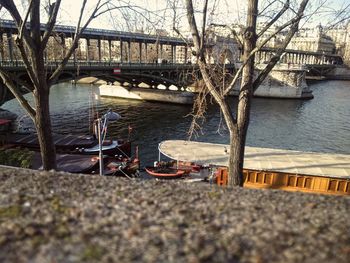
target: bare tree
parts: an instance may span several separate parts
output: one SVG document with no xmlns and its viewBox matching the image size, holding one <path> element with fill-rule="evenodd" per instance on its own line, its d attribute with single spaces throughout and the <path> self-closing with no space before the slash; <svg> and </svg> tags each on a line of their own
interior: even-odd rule
<svg viewBox="0 0 350 263">
<path fill-rule="evenodd" d="M 57 0 L 52 3 L 49 0 L 48 13 L 48 18 L 45 27 L 44 33 L 41 32 L 41 0 L 30 0 L 24 16 L 22 17 L 16 5 L 13 0 L 0 0 L 0 6 L 10 14 L 16 25 L 18 32 L 15 42 L 19 50 L 29 78 L 28 82 L 16 79 L 8 72 L 3 68 L 0 67 L 0 76 L 4 84 L 13 94 L 20 104 L 26 111 L 33 121 L 37 132 L 41 153 L 43 168 L 47 170 L 56 168 L 56 156 L 55 147 L 52 135 L 52 130 L 49 106 L 49 99 L 50 87 L 56 82 L 78 45 L 78 42 L 83 32 L 92 20 L 105 13 L 111 9 L 109 0 L 98 0 L 85 22 L 83 22 L 83 17 L 87 4 L 87 0 L 83 0 L 76 28 L 70 48 L 66 51 L 65 55 L 56 69 L 51 73 L 48 72 L 47 66 L 44 55 L 50 36 L 52 36 L 58 13 L 60 9 L 61 0 Z M 18 88 L 17 84 L 33 91 L 34 101 L 33 107 L 23 96 Z M 119 7 L 111 7 L 115 9 Z"/>
<path fill-rule="evenodd" d="M 243 46 L 242 65 L 237 69 L 231 83 L 222 89 L 220 89 L 221 83 L 216 82 L 217 77 L 212 77 L 216 74 L 212 69 L 212 67 L 206 59 L 205 49 L 206 32 L 205 28 L 206 26 L 208 6 L 208 0 L 204 1 L 202 12 L 202 27 L 200 32 L 196 22 L 195 13 L 192 0 L 186 0 L 187 17 L 191 30 L 195 52 L 200 70 L 204 81 L 207 92 L 209 92 L 219 106 L 229 131 L 230 142 L 229 169 L 229 185 L 234 186 L 243 186 L 243 169 L 244 153 L 247 131 L 249 123 L 251 103 L 253 94 L 279 60 L 291 39 L 298 30 L 299 23 L 303 16 L 309 0 L 303 0 L 296 11 L 290 7 L 290 1 L 286 0 L 279 12 L 275 12 L 271 19 L 261 31 L 257 33 L 258 0 L 248 0 L 247 20 L 243 33 L 239 38 Z M 276 51 L 264 69 L 254 79 L 254 70 L 255 66 L 254 57 L 255 53 L 260 50 L 276 34 L 286 28 L 290 28 L 281 45 Z M 287 10 L 291 10 L 293 14 L 292 18 L 278 28 L 275 33 L 257 45 L 257 39 L 277 21 L 283 16 Z M 231 106 L 227 100 L 227 96 L 239 79 L 241 79 L 238 102 L 236 109 L 236 114 L 232 113 Z M 238 38 L 237 32 L 234 32 L 234 36 Z"/>
</svg>

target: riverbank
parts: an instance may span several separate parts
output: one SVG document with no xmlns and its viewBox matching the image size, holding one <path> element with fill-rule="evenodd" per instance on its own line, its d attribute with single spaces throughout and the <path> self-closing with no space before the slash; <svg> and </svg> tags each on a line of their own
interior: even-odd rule
<svg viewBox="0 0 350 263">
<path fill-rule="evenodd" d="M 226 189 L 206 184 L 185 184 L 178 181 L 159 182 L 154 180 L 144 181 L 130 181 L 124 178 L 104 177 L 14 169 L 1 167 L 0 176 L 0 262 L 141 262 L 314 262 L 350 262 L 350 223 L 348 216 L 350 209 L 350 198 L 346 197 L 293 193 L 275 190 L 258 190 L 238 188 Z"/>
</svg>

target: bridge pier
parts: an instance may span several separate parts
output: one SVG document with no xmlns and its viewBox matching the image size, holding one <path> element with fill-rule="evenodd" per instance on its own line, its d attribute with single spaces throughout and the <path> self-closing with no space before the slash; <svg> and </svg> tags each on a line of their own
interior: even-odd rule
<svg viewBox="0 0 350 263">
<path fill-rule="evenodd" d="M 279 98 L 300 99 L 309 99 L 313 98 L 312 92 L 308 87 L 305 80 L 305 70 L 301 68 L 292 68 L 287 64 L 278 64 L 270 73 L 268 76 L 254 93 L 254 96 L 261 97 Z M 240 84 L 241 83 L 237 83 L 234 88 L 231 94 L 236 96 L 239 94 Z M 261 63 L 257 65 L 256 71 L 261 71 L 266 65 L 265 63 Z M 293 57 L 291 54 L 291 58 L 293 61 Z"/>
</svg>

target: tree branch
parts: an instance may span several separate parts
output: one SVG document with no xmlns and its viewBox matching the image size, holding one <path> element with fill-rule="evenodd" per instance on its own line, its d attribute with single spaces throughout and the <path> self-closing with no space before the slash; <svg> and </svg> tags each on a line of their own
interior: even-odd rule
<svg viewBox="0 0 350 263">
<path fill-rule="evenodd" d="M 1 68 L 0 69 L 0 76 L 2 79 L 2 80 L 6 87 L 10 88 L 9 89 L 15 97 L 19 102 L 22 107 L 26 110 L 33 121 L 35 120 L 36 111 L 33 109 L 26 99 L 25 99 L 20 91 L 12 80 L 13 78 L 14 80 L 13 76 L 9 75 L 6 71 Z"/>
<path fill-rule="evenodd" d="M 93 19 L 108 11 L 112 9 L 117 9 L 120 7 L 111 8 L 104 11 L 99 12 L 101 8 L 108 4 L 109 0 L 101 4 L 101 0 L 98 1 L 93 11 L 88 19 L 82 27 L 80 27 L 82 21 L 82 17 L 85 9 L 87 0 L 84 0 L 80 11 L 80 14 L 76 29 L 74 34 L 74 38 L 72 42 L 72 44 L 63 60 L 56 70 L 54 71 L 50 77 L 48 82 L 49 86 L 54 82 L 61 72 L 65 66 L 75 50 L 77 48 L 78 42 L 82 33 Z"/>
<path fill-rule="evenodd" d="M 253 84 L 253 90 L 255 91 L 267 76 L 269 73 L 279 60 L 289 43 L 294 35 L 298 30 L 299 23 L 303 16 L 303 13 L 309 0 L 303 0 L 299 7 L 299 9 L 297 13 L 297 15 L 293 20 L 293 22 L 291 28 L 283 42 L 282 46 L 280 47 L 264 69 L 260 72 L 258 76 L 255 80 Z"/>
<path fill-rule="evenodd" d="M 34 85 L 34 86 L 38 87 L 39 86 L 39 82 L 36 75 L 33 70 L 33 67 L 28 59 L 28 56 L 26 51 L 24 47 L 23 39 L 19 38 L 16 39 L 16 44 L 20 51 L 25 67 L 28 74 Z"/>
<path fill-rule="evenodd" d="M 83 14 L 86 6 L 87 0 L 84 0 L 81 7 L 80 14 L 76 28 L 74 36 L 74 39 L 70 48 L 58 67 L 56 69 L 49 78 L 48 82 L 48 86 L 51 86 L 63 69 L 76 48 L 76 43 L 78 42 L 80 35 L 79 37 L 79 32 L 81 34 L 91 20 L 89 19 L 85 26 L 85 27 L 80 30 L 80 26 L 82 19 Z M 96 6 L 94 11 L 90 18 L 95 14 L 97 6 Z M 99 0 L 97 4 L 98 6 L 100 2 L 100 0 Z"/>
<path fill-rule="evenodd" d="M 243 46 L 243 42 L 241 38 L 239 36 L 236 31 L 227 25 L 223 24 L 221 24 L 211 23 L 211 25 L 220 27 L 224 27 L 225 29 L 225 27 L 229 29 L 231 33 L 239 44 L 241 46 Z"/>
<path fill-rule="evenodd" d="M 201 48 L 200 42 L 200 38 L 196 22 L 194 15 L 194 10 L 192 0 L 186 0 L 187 17 L 190 27 L 193 41 L 196 49 L 196 53 L 200 53 L 200 46 Z"/>
<path fill-rule="evenodd" d="M 200 48 L 202 51 L 204 47 L 205 33 L 206 24 L 207 10 L 208 0 L 205 0 L 205 2 L 203 8 L 203 13 L 202 30 L 201 40 L 200 44 L 201 44 Z"/>
<path fill-rule="evenodd" d="M 52 33 L 54 27 L 56 23 L 57 15 L 60 7 L 61 1 L 62 0 L 57 0 L 57 2 L 55 2 L 51 5 L 53 5 L 53 8 L 50 14 L 49 13 L 49 18 L 47 23 L 46 26 L 46 30 L 43 37 L 42 42 L 42 46 L 43 48 L 47 46 L 46 45 Z M 50 9 L 52 8 L 51 6 Z"/>
<path fill-rule="evenodd" d="M 29 17 L 30 11 L 33 1 L 34 0 L 30 0 L 30 1 L 25 17 L 20 28 L 19 27 L 18 38 L 21 39 L 22 39 L 23 35 L 23 31 L 26 25 L 28 17 Z"/>
<path fill-rule="evenodd" d="M 256 54 L 255 53 L 262 49 L 270 40 L 284 29 L 294 23 L 296 18 L 293 19 L 287 22 L 281 26 L 272 34 L 268 37 L 256 47 L 251 52 L 246 60 L 244 60 L 242 64 L 236 73 L 235 76 L 228 87 L 226 89 L 224 92 L 224 96 L 226 96 L 234 86 L 236 83 L 244 67 L 252 56 Z M 300 20 L 302 18 L 301 16 Z"/>
<path fill-rule="evenodd" d="M 275 17 L 269 21 L 269 23 L 259 32 L 257 36 L 258 38 L 262 36 L 278 19 L 288 10 L 289 6 L 289 0 L 286 0 L 286 1 L 283 6 L 283 7 Z"/>
<path fill-rule="evenodd" d="M 18 29 L 20 29 L 23 24 L 23 22 L 18 10 L 16 6 L 13 1 L 14 0 L 0 0 L 0 5 L 6 9 L 10 14 L 14 20 Z M 24 24 L 22 31 L 22 35 L 29 47 L 33 48 L 34 46 L 33 40 L 30 36 L 29 32 L 25 25 Z M 28 7 L 29 10 L 28 11 L 31 9 L 29 8 Z"/>
<path fill-rule="evenodd" d="M 208 90 L 220 107 L 223 113 L 227 125 L 231 125 L 236 122 L 229 107 L 227 103 L 225 103 L 224 99 L 219 93 L 216 89 L 210 76 L 203 56 L 199 58 L 198 63 L 203 79 Z M 194 12 L 192 0 L 186 0 L 186 5 L 188 22 L 191 30 L 195 48 L 198 54 L 202 54 L 200 48 L 201 46 L 199 34 L 194 15 Z M 232 125 L 230 129 L 234 129 Z"/>
</svg>

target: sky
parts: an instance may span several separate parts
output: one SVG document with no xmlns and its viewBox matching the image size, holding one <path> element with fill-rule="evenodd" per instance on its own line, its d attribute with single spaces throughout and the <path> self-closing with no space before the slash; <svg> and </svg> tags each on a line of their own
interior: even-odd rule
<svg viewBox="0 0 350 263">
<path fill-rule="evenodd" d="M 170 31 L 174 24 L 181 31 L 185 31 L 188 29 L 185 10 L 183 6 L 184 0 L 111 0 L 119 3 L 124 6 L 131 5 L 131 8 L 121 8 L 107 13 L 91 22 L 90 27 L 105 29 L 132 31 L 138 30 L 147 32 L 162 28 Z M 209 6 L 208 23 L 219 23 L 223 24 L 244 23 L 247 0 L 209 0 Z M 334 15 L 337 9 L 348 7 L 347 12 L 337 14 L 338 19 L 350 13 L 350 0 L 310 0 L 308 12 L 313 13 L 316 7 L 321 4 L 323 8 L 317 9 L 317 14 L 308 19 L 306 25 L 314 26 L 320 23 L 326 25 L 328 21 L 335 21 Z M 79 15 L 82 0 L 62 0 L 61 7 L 58 19 L 58 23 L 68 25 L 75 25 Z M 91 10 L 96 4 L 98 0 L 88 0 L 87 11 Z M 202 0 L 194 0 L 196 9 L 201 10 Z M 24 0 L 15 0 L 17 6 L 20 7 L 28 1 Z M 260 10 L 264 7 L 261 7 L 272 0 L 260 0 L 261 5 Z M 174 12 L 171 5 L 176 5 L 176 15 L 177 19 L 173 20 Z M 291 3 L 300 2 L 300 0 L 291 0 Z M 274 15 L 271 12 L 265 15 Z M 6 17 L 0 14 L 2 18 Z M 43 0 L 42 3 L 48 2 Z"/>
</svg>

